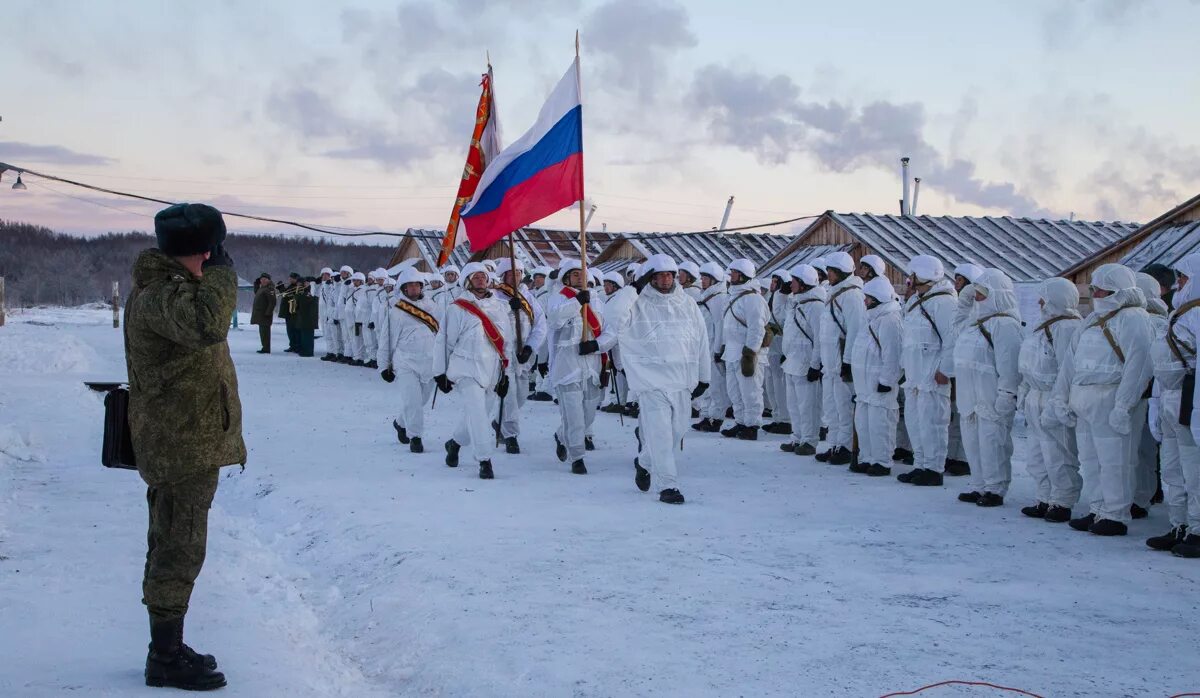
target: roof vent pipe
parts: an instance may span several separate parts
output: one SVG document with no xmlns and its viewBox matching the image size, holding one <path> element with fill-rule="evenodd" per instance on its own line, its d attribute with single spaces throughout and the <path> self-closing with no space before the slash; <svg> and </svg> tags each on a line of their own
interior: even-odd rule
<svg viewBox="0 0 1200 698">
<path fill-rule="evenodd" d="M 909 215 L 910 209 L 909 205 L 910 197 L 909 170 L 910 157 L 901 157 L 902 177 L 902 186 L 901 215 L 904 216 Z"/>
<path fill-rule="evenodd" d="M 732 208 L 734 201 L 734 196 L 731 195 L 728 200 L 719 228 L 719 230 L 725 230 L 727 226 L 731 213 Z"/>
<path fill-rule="evenodd" d="M 914 186 L 910 215 L 917 216 L 919 192 L 921 179 L 918 177 L 914 179 Z"/>
</svg>

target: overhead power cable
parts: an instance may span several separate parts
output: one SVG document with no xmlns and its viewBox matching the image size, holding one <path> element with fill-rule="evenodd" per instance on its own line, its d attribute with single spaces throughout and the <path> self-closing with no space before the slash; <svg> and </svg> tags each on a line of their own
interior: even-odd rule
<svg viewBox="0 0 1200 698">
<path fill-rule="evenodd" d="M 222 215 L 250 220 L 289 226 L 322 234 L 340 237 L 366 237 L 379 235 L 400 238 L 408 236 L 416 238 L 441 240 L 444 236 L 441 232 L 397 232 L 344 228 L 333 230 L 339 226 L 319 226 L 296 221 L 225 210 Z M 170 206 L 179 203 L 155 197 L 112 189 L 31 170 L 6 163 L 0 162 L 0 171 L 8 169 L 19 173 L 111 195 Z M 812 218 L 820 214 L 809 214 L 782 220 L 729 228 L 718 231 L 711 229 L 677 232 L 648 233 L 665 237 L 677 237 L 707 235 L 714 232 L 731 233 L 781 226 Z M 526 242 L 537 242 L 539 237 L 528 237 L 516 232 L 517 239 Z M 98 205 L 102 204 L 84 199 L 78 199 Z M 60 192 L 54 192 L 66 196 L 71 196 Z"/>
</svg>

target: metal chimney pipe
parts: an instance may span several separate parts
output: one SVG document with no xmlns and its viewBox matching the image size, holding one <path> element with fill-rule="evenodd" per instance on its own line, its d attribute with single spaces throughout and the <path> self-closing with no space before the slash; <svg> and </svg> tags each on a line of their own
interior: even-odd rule
<svg viewBox="0 0 1200 698">
<path fill-rule="evenodd" d="M 910 209 L 909 205 L 910 197 L 909 170 L 909 166 L 910 158 L 906 156 L 901 158 L 902 174 L 902 186 L 901 215 L 904 216 L 909 215 Z"/>
<path fill-rule="evenodd" d="M 734 196 L 730 195 L 718 230 L 725 230 L 727 226 L 731 213 L 732 208 L 734 201 Z"/>
<path fill-rule="evenodd" d="M 917 216 L 919 192 L 921 178 L 917 177 L 914 181 L 913 197 L 912 199 L 910 215 Z"/>
<path fill-rule="evenodd" d="M 597 206 L 593 204 L 590 208 L 584 223 L 584 230 L 588 229 L 588 225 L 593 216 L 597 209 Z"/>
</svg>

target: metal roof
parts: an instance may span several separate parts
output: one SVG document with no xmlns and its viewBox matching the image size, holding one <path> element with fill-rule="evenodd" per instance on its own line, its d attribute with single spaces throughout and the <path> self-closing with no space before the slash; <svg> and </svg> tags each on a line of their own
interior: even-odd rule
<svg viewBox="0 0 1200 698">
<path fill-rule="evenodd" d="M 579 258 L 579 232 L 536 228 L 523 228 L 513 233 L 515 244 L 514 255 L 528 267 L 546 265 L 555 267 L 563 257 Z M 415 244 L 421 258 L 430 269 L 436 268 L 436 261 L 440 252 L 443 231 L 427 229 L 408 229 L 408 238 L 403 238 L 400 244 L 409 239 Z M 587 237 L 589 257 L 595 257 L 621 234 L 603 231 L 589 232 Z M 468 262 L 473 255 L 468 245 L 460 244 L 453 249 L 449 263 L 461 267 Z"/>
<path fill-rule="evenodd" d="M 838 251 L 849 252 L 855 245 L 851 243 L 842 245 L 802 245 L 795 248 L 786 256 L 773 260 L 771 264 L 759 270 L 760 275 L 769 274 L 779 269 L 789 270 L 800 263 L 808 263 L 819 257 L 823 257 Z"/>
<path fill-rule="evenodd" d="M 1121 259 L 1121 263 L 1139 271 L 1152 263 L 1159 263 L 1171 267 L 1184 257 L 1200 249 L 1200 220 L 1164 227 L 1155 231 L 1134 247 Z"/>
<path fill-rule="evenodd" d="M 710 261 L 725 265 L 738 258 L 749 258 L 757 267 L 779 253 L 793 240 L 795 236 L 758 233 L 731 233 L 714 231 L 710 233 L 691 233 L 683 234 L 661 233 L 628 233 L 613 241 L 613 245 L 627 242 L 640 254 L 642 261 L 654 254 L 666 254 L 678 261 L 690 261 L 700 264 Z M 637 259 L 618 258 L 596 263 L 596 267 L 606 272 L 622 270 Z"/>
<path fill-rule="evenodd" d="M 830 212 L 829 216 L 895 268 L 905 269 L 909 260 L 917 254 L 928 254 L 938 257 L 950 268 L 965 261 L 1001 269 L 1015 282 L 1033 282 L 1058 275 L 1082 260 L 1132 234 L 1139 226 L 1133 223 L 1077 221 L 1000 217 L 903 216 L 864 214 L 842 214 Z"/>
</svg>

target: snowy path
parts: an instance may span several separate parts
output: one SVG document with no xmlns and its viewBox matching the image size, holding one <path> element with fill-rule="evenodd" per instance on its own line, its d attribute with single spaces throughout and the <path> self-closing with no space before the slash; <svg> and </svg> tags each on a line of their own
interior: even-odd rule
<svg viewBox="0 0 1200 698">
<path fill-rule="evenodd" d="M 522 456 L 497 456 L 497 481 L 479 482 L 472 467 L 444 468 L 440 446 L 454 425 L 457 396 L 439 397 L 425 456 L 414 456 L 396 442 L 390 426 L 390 390 L 373 372 L 282 355 L 258 356 L 254 331 L 232 335 L 251 454 L 245 473 L 226 468 L 212 518 L 209 561 L 198 583 L 188 627 L 194 646 L 217 654 L 230 680 L 229 695 L 624 696 L 875 696 L 952 678 L 986 680 L 1051 696 L 1167 696 L 1200 686 L 1200 660 L 1187 640 L 1200 634 L 1200 566 L 1146 549 L 1141 540 L 1166 528 L 1160 506 L 1125 539 L 1104 540 L 1020 516 L 1031 484 L 1019 466 L 1009 505 L 987 511 L 955 502 L 958 481 L 931 492 L 866 478 L 777 451 L 778 436 L 751 445 L 702 434 L 687 439 L 682 484 L 688 504 L 669 508 L 632 487 L 632 427 L 602 413 L 587 477 L 572 476 L 552 455 L 553 406 L 529 403 Z M 135 473 L 105 470 L 98 465 L 102 404 L 79 381 L 124 376 L 119 336 L 99 310 L 29 312 L 0 329 L 0 657 L 0 695 L 139 694 L 146 632 L 139 587 L 144 541 L 144 490 Z M 988 689 L 941 688 L 922 696 L 999 696 Z"/>
</svg>

